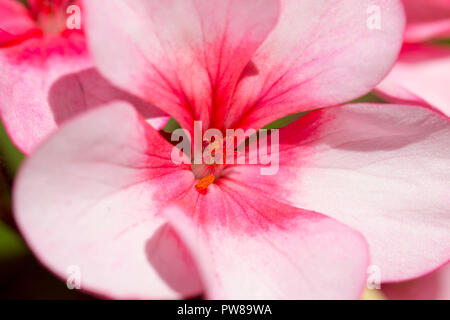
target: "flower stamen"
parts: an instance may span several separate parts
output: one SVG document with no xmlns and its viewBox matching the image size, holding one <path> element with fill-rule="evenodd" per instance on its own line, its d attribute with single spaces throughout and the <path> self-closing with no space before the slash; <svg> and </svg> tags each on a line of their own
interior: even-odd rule
<svg viewBox="0 0 450 320">
<path fill-rule="evenodd" d="M 212 173 L 207 176 L 199 180 L 199 181 L 195 186 L 198 192 L 202 193 L 202 194 L 206 193 L 206 190 L 208 186 L 212 184 L 215 180 L 215 177 L 213 173 Z"/>
</svg>

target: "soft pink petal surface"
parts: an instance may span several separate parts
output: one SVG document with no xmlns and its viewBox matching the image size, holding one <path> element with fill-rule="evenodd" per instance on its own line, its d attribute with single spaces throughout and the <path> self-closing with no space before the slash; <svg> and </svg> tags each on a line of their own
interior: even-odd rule
<svg viewBox="0 0 450 320">
<path fill-rule="evenodd" d="M 440 37 L 444 38 L 450 36 L 450 0 L 403 0 L 405 7 L 408 22 L 405 34 L 405 41 L 410 42 L 418 42 L 428 40 L 435 37 Z"/>
<path fill-rule="evenodd" d="M 253 57 L 247 71 L 246 75 L 239 84 L 232 106 L 225 120 L 225 127 L 259 128 L 285 115 L 292 113 L 345 102 L 353 99 L 371 90 L 388 72 L 396 60 L 401 44 L 404 25 L 404 15 L 400 1 L 382 0 L 308 0 L 304 1 L 290 0 L 281 0 L 282 8 L 278 24 Z M 380 10 L 380 29 L 369 29 L 370 18 L 374 13 L 373 8 Z"/>
<path fill-rule="evenodd" d="M 174 227 L 190 248 L 198 264 L 206 289 L 206 297 L 212 299 L 356 299 L 361 296 L 365 281 L 369 256 L 366 242 L 360 234 L 334 220 L 313 212 L 299 209 L 289 206 L 260 195 L 250 188 L 240 186 L 239 182 L 222 177 L 213 185 L 209 187 L 205 196 L 193 190 L 174 206 L 164 210 Z"/>
<path fill-rule="evenodd" d="M 181 298 L 200 294 L 202 290 L 196 270 L 190 257 L 179 238 L 158 213 L 165 202 L 170 201 L 193 184 L 193 176 L 191 172 L 173 164 L 170 158 L 171 146 L 127 104 L 115 103 L 108 106 L 91 111 L 65 124 L 26 161 L 16 182 L 14 196 L 14 208 L 16 221 L 27 242 L 42 263 L 64 280 L 69 276 L 67 267 L 76 266 L 81 271 L 81 288 L 101 296 L 119 298 Z"/>
<path fill-rule="evenodd" d="M 450 121 L 426 108 L 409 106 L 356 104 L 314 111 L 282 130 L 280 136 L 279 172 L 273 176 L 260 176 L 258 166 L 237 166 L 230 175 L 240 179 L 266 196 L 276 199 L 283 199 L 288 203 L 297 207 L 322 213 L 338 220 L 361 232 L 370 243 L 371 263 L 381 268 L 382 281 L 398 281 L 420 276 L 433 270 L 450 258 L 450 215 L 448 209 L 450 205 L 450 144 Z"/>
<path fill-rule="evenodd" d="M 37 33 L 22 35 L 13 41 L 0 46 L 0 94 L 2 98 L 0 102 L 0 110 L 3 122 L 13 142 L 24 152 L 28 154 L 50 133 L 54 131 L 61 122 L 81 112 L 109 101 L 116 100 L 125 100 L 130 102 L 138 108 L 144 116 L 150 119 L 156 118 L 153 124 L 159 129 L 167 122 L 167 115 L 158 109 L 114 87 L 95 70 L 87 50 L 84 35 L 80 30 L 66 30 L 59 34 L 43 35 L 22 5 L 14 2 L 14 6 L 4 6 L 10 2 L 1 1 L 0 6 L 0 27 L 8 30 L 17 29 L 16 25 L 23 25 L 22 21 L 28 21 L 30 25 Z"/>
<path fill-rule="evenodd" d="M 405 44 L 398 61 L 387 77 L 378 85 L 377 90 L 384 97 L 392 101 L 425 105 L 435 109 L 450 117 L 450 47 L 436 46 L 424 44 Z"/>
<path fill-rule="evenodd" d="M 177 0 L 173 1 L 145 0 L 134 0 L 122 1 L 112 0 L 105 6 L 99 1 L 85 1 L 88 35 L 95 60 L 101 72 L 118 85 L 148 100 L 175 117 L 183 127 L 191 129 L 193 119 L 204 121 L 204 127 L 214 126 L 229 103 L 230 97 L 242 71 L 254 52 L 276 23 L 278 15 L 278 0 L 268 0 L 242 1 L 238 0 Z"/>
<path fill-rule="evenodd" d="M 383 294 L 389 299 L 396 300 L 450 300 L 450 264 L 448 264 L 435 271 L 420 278 L 404 282 L 396 283 L 391 283 L 382 285 Z"/>
</svg>

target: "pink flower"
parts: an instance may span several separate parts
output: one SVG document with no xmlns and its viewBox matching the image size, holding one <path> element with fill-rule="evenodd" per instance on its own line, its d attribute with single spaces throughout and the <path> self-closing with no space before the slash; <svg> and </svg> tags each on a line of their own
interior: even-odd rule
<svg viewBox="0 0 450 320">
<path fill-rule="evenodd" d="M 450 300 L 450 263 L 429 274 L 410 281 L 383 285 L 383 292 L 388 299 L 397 300 Z"/>
<path fill-rule="evenodd" d="M 15 218 L 30 247 L 47 267 L 64 279 L 69 266 L 79 266 L 82 288 L 102 296 L 121 298 L 180 298 L 205 293 L 207 298 L 359 298 L 365 285 L 369 261 L 381 268 L 381 281 L 397 281 L 419 276 L 445 263 L 450 258 L 450 236 L 449 232 L 450 128 L 448 120 L 424 107 L 364 104 L 337 105 L 370 91 L 387 73 L 394 63 L 401 45 L 404 20 L 401 2 L 389 0 L 282 0 L 208 0 L 131 0 L 127 1 L 86 1 L 87 32 L 94 59 L 100 71 L 116 85 L 149 101 L 174 117 L 183 127 L 192 132 L 195 119 L 203 122 L 203 128 L 259 128 L 286 114 L 328 106 L 312 112 L 280 131 L 278 174 L 265 176 L 260 174 L 261 165 L 229 165 L 224 167 L 203 193 L 194 188 L 205 176 L 194 174 L 190 164 L 176 165 L 171 159 L 172 146 L 126 103 L 112 103 L 84 114 L 66 123 L 26 161 L 19 175 L 14 194 Z M 367 27 L 367 7 L 380 6 L 383 22 L 381 29 L 373 30 Z"/>
<path fill-rule="evenodd" d="M 398 61 L 389 75 L 378 87 L 379 92 L 386 98 L 391 101 L 404 103 L 421 104 L 450 116 L 450 46 L 430 42 L 434 39 L 450 38 L 450 1 L 446 0 L 404 0 L 408 23 L 405 35 L 405 42 Z"/>
<path fill-rule="evenodd" d="M 133 96 L 112 86 L 93 68 L 93 64 L 87 49 L 83 30 L 77 29 L 76 21 L 71 26 L 69 18 L 75 19 L 76 10 L 65 11 L 71 4 L 74 9 L 80 1 L 60 0 L 28 0 L 28 7 L 15 0 L 0 0 L 0 97 L 0 110 L 3 121 L 10 136 L 19 149 L 28 154 L 51 132 L 63 121 L 82 111 L 112 100 L 120 99 L 128 101 L 137 107 L 146 118 L 154 118 L 151 123 L 159 129 L 167 120 L 164 113 Z"/>
</svg>

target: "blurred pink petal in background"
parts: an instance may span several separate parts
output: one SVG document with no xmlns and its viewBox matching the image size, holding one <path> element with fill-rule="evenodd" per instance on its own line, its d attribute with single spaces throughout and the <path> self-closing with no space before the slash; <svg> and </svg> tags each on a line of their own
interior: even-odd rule
<svg viewBox="0 0 450 320">
<path fill-rule="evenodd" d="M 435 38 L 446 38 L 450 37 L 450 1 L 446 0 L 403 0 L 405 7 L 408 23 L 405 34 L 405 42 L 419 42 Z"/>
<path fill-rule="evenodd" d="M 0 111 L 3 122 L 14 144 L 24 153 L 29 153 L 50 133 L 63 121 L 83 111 L 112 100 L 126 100 L 136 106 L 146 118 L 156 118 L 152 123 L 159 129 L 169 120 L 163 112 L 129 94 L 110 85 L 95 69 L 87 49 L 83 29 L 69 29 L 66 22 L 70 15 L 65 12 L 69 3 L 80 5 L 79 1 L 45 1 L 37 0 L 31 1 L 29 8 L 15 0 L 0 0 L 0 63 L 1 67 L 0 82 Z"/>
<path fill-rule="evenodd" d="M 377 87 L 379 93 L 385 98 L 391 101 L 403 103 L 421 104 L 440 112 L 450 117 L 450 44 L 442 45 L 429 42 L 434 39 L 445 38 L 450 39 L 450 0 L 404 0 L 407 15 L 407 27 L 405 35 L 405 42 L 397 63 L 386 79 Z"/>
</svg>

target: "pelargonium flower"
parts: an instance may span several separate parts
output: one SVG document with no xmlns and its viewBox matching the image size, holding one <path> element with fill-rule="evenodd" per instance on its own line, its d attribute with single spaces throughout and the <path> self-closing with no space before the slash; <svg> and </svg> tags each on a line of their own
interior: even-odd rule
<svg viewBox="0 0 450 320">
<path fill-rule="evenodd" d="M 133 104 L 157 128 L 161 128 L 168 119 L 164 113 L 130 94 L 112 86 L 94 69 L 92 60 L 87 49 L 84 33 L 82 29 L 82 17 L 78 11 L 80 5 L 79 1 L 67 0 L 28 0 L 27 6 L 16 0 L 0 0 L 0 113 L 10 137 L 20 150 L 27 154 L 63 121 L 82 111 L 116 99 L 126 100 Z"/>
<path fill-rule="evenodd" d="M 450 0 L 431 0 L 427 1 L 415 0 L 404 0 L 407 16 L 407 28 L 405 34 L 405 42 L 397 63 L 386 79 L 377 87 L 382 96 L 391 101 L 406 103 L 421 104 L 441 112 L 446 116 L 450 116 L 450 92 L 449 88 L 450 78 L 450 46 L 442 44 L 434 40 L 445 39 L 450 39 Z"/>
<path fill-rule="evenodd" d="M 408 281 L 383 285 L 383 292 L 387 299 L 396 300 L 450 300 L 450 264 L 448 264 L 435 271 L 422 277 Z"/>
<path fill-rule="evenodd" d="M 173 147 L 127 103 L 110 103 L 67 122 L 25 162 L 14 189 L 15 217 L 24 237 L 38 258 L 57 275 L 65 277 L 69 266 L 79 266 L 82 289 L 104 296 L 119 298 L 181 298 L 203 293 L 209 298 L 360 298 L 369 262 L 379 267 L 382 281 L 398 281 L 422 275 L 447 262 L 450 256 L 449 218 L 450 130 L 448 120 L 428 109 L 414 106 L 363 104 L 338 105 L 368 92 L 387 74 L 401 47 L 404 18 L 401 2 L 390 0 L 281 0 L 228 1 L 220 0 L 139 0 L 98 2 L 85 1 L 90 48 L 99 70 L 116 85 L 162 108 L 192 134 L 195 121 L 201 121 L 204 129 L 258 129 L 284 115 L 329 106 L 313 111 L 280 131 L 277 151 L 279 170 L 276 175 L 260 175 L 263 164 L 225 165 L 201 193 L 196 187 L 205 177 L 189 164 L 172 162 Z M 367 28 L 367 8 L 378 5 L 383 20 L 381 29 Z"/>
</svg>

